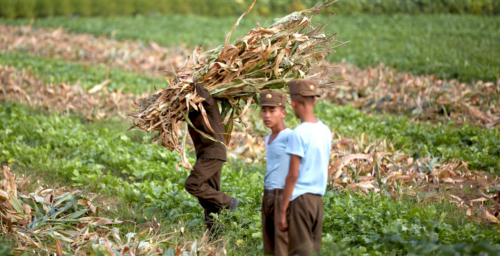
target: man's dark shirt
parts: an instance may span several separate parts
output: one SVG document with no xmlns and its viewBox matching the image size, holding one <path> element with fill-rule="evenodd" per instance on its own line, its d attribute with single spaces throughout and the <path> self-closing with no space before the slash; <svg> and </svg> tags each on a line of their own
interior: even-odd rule
<svg viewBox="0 0 500 256">
<path fill-rule="evenodd" d="M 203 86 L 200 82 L 195 85 L 198 95 L 206 99 L 202 104 L 205 110 L 210 125 L 215 132 L 215 134 L 211 132 L 206 123 L 200 110 L 191 109 L 188 116 L 195 128 L 211 136 L 220 142 L 214 141 L 204 137 L 190 126 L 188 126 L 188 130 L 196 150 L 197 159 L 218 159 L 226 161 L 226 147 L 221 143 L 225 141 L 224 130 L 224 126 L 217 102 L 213 98 L 208 91 Z"/>
</svg>

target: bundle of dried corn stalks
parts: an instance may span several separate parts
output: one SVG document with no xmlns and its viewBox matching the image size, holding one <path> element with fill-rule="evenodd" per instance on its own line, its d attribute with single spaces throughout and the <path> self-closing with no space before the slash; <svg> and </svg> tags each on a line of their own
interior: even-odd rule
<svg viewBox="0 0 500 256">
<path fill-rule="evenodd" d="M 139 101 L 135 110 L 130 114 L 134 119 L 132 128 L 150 132 L 159 131 L 155 139 L 161 139 L 164 146 L 171 150 L 183 151 L 178 142 L 178 129 L 177 122 L 186 120 L 187 114 L 190 108 L 199 110 L 204 114 L 202 103 L 204 99 L 197 95 L 192 83 L 196 81 L 201 82 L 210 93 L 221 102 L 222 114 L 226 128 L 226 144 L 229 139 L 233 124 L 233 120 L 239 118 L 248 108 L 253 100 L 258 101 L 257 94 L 261 91 L 276 89 L 282 89 L 292 79 L 303 77 L 314 77 L 308 74 L 311 68 L 319 60 L 325 59 L 338 45 L 333 35 L 328 36 L 324 34 L 323 30 L 327 24 L 312 26 L 311 19 L 322 10 L 336 1 L 319 4 L 308 10 L 297 12 L 280 19 L 276 19 L 270 26 L 262 27 L 259 24 L 242 38 L 237 40 L 233 44 L 229 44 L 230 36 L 243 16 L 249 12 L 257 1 L 256 0 L 245 14 L 241 16 L 226 37 L 224 46 L 200 54 L 201 48 L 194 49 L 192 56 L 187 57 L 185 65 L 175 73 L 173 79 L 167 77 L 168 87 L 159 90 L 150 96 Z M 324 86 L 334 83 L 327 79 L 320 84 Z M 187 160 L 183 159 L 184 166 L 188 166 Z"/>
</svg>

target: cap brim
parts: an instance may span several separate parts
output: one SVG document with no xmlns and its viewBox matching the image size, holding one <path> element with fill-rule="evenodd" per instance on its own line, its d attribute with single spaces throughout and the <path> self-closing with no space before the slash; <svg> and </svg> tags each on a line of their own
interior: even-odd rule
<svg viewBox="0 0 500 256">
<path fill-rule="evenodd" d="M 301 94 L 295 93 L 297 94 L 289 94 L 292 95 L 299 95 L 309 97 L 321 97 L 321 95 L 319 94 L 307 95 Z"/>
<path fill-rule="evenodd" d="M 271 107 L 281 107 L 281 105 L 268 103 L 267 104 L 263 104 L 259 105 L 262 107 L 266 106 Z"/>
</svg>

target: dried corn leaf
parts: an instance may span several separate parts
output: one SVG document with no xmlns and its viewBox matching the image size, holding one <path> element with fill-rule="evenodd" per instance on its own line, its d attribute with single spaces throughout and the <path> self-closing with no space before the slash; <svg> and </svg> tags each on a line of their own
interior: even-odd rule
<svg viewBox="0 0 500 256">
<path fill-rule="evenodd" d="M 226 116 L 232 119 L 240 118 L 250 106 L 253 97 L 261 91 L 283 89 L 291 79 L 308 76 L 316 58 L 323 58 L 332 53 L 337 42 L 331 37 L 323 37 L 322 26 L 316 27 L 312 25 L 311 20 L 315 15 L 335 1 L 316 5 L 312 9 L 294 13 L 274 23 L 270 27 L 252 29 L 241 39 L 229 44 L 230 37 L 242 18 L 254 7 L 255 0 L 247 11 L 240 17 L 227 35 L 223 46 L 203 53 L 199 52 L 200 48 L 195 49 L 191 57 L 186 58 L 184 65 L 175 73 L 168 88 L 161 89 L 150 96 L 142 99 L 135 105 L 135 110 L 129 115 L 134 118 L 133 128 L 149 132 L 159 132 L 158 138 L 162 140 L 162 145 L 171 150 L 176 150 L 184 156 L 183 149 L 178 144 L 178 133 L 175 124 L 180 121 L 186 121 L 192 127 L 192 123 L 186 118 L 190 105 L 194 108 L 190 111 L 201 111 L 209 129 L 213 132 L 212 128 L 208 122 L 202 105 L 190 97 L 195 91 L 194 86 L 189 85 L 194 81 L 201 81 L 207 90 L 224 105 L 229 102 L 231 107 L 236 107 L 238 102 L 243 101 L 246 105 L 241 112 L 237 110 Z M 226 128 L 226 142 L 230 141 L 232 121 L 225 120 Z M 201 136 L 216 141 L 212 137 L 206 134 Z M 159 105 L 163 107 L 161 111 L 157 111 Z M 286 45 L 288 49 L 281 49 Z M 324 81 L 334 83 L 328 79 Z"/>
</svg>

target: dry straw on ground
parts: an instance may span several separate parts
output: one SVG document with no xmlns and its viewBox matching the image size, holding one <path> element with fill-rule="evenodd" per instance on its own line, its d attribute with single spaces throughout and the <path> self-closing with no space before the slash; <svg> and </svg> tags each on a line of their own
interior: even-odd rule
<svg viewBox="0 0 500 256">
<path fill-rule="evenodd" d="M 226 129 L 226 142 L 219 142 L 225 145 L 229 142 L 233 124 L 233 120 L 239 118 L 248 108 L 253 101 L 258 101 L 257 94 L 261 91 L 276 89 L 281 89 L 286 86 L 287 82 L 295 78 L 312 76 L 309 71 L 316 61 L 324 59 L 339 45 L 333 35 L 328 36 L 324 34 L 323 29 L 328 24 L 318 25 L 313 25 L 311 19 L 325 8 L 335 2 L 326 2 L 315 6 L 311 9 L 295 13 L 274 21 L 270 26 L 263 28 L 259 24 L 242 38 L 229 45 L 231 34 L 245 14 L 249 12 L 257 1 L 255 1 L 246 13 L 241 16 L 226 37 L 224 46 L 202 53 L 200 48 L 195 49 L 187 59 L 183 67 L 173 74 L 173 79 L 166 77 L 170 87 L 160 89 L 149 97 L 139 101 L 135 110 L 130 114 L 134 119 L 133 128 L 149 132 L 158 132 L 156 139 L 160 139 L 169 150 L 177 150 L 184 156 L 183 150 L 178 141 L 179 136 L 178 121 L 186 121 L 190 125 L 187 115 L 190 108 L 204 112 L 202 103 L 204 99 L 197 95 L 192 83 L 196 81 L 201 82 L 210 93 L 221 102 L 223 119 Z M 189 168 L 187 160 L 183 157 L 184 167 Z M 332 83 L 328 78 L 323 84 Z M 206 138 L 214 139 L 203 133 Z"/>
<path fill-rule="evenodd" d="M 185 47 L 181 46 L 177 47 L 165 48 L 153 42 L 146 44 L 133 41 L 118 41 L 104 37 L 105 36 L 98 37 L 88 34 L 72 34 L 65 32 L 62 28 L 54 29 L 35 28 L 31 25 L 25 26 L 7 26 L 0 23 L 0 51 L 9 52 L 15 52 L 22 51 L 33 55 L 51 58 L 59 58 L 68 61 L 75 61 L 90 65 L 105 64 L 112 67 L 120 67 L 126 70 L 141 73 L 148 73 L 154 75 L 164 75 L 163 71 L 175 68 L 179 68 L 183 63 L 184 59 L 182 56 L 189 54 Z"/>
<path fill-rule="evenodd" d="M 426 202 L 438 200 L 447 200 L 463 208 L 471 219 L 478 221 L 484 221 L 493 225 L 500 226 L 500 180 L 485 172 L 469 170 L 467 163 L 456 159 L 444 161 L 438 158 L 421 157 L 415 158 L 401 151 L 385 141 L 372 141 L 363 134 L 356 139 L 343 138 L 338 134 L 334 134 L 334 140 L 332 144 L 331 161 L 329 172 L 331 179 L 331 188 L 339 190 L 357 190 L 363 193 L 374 191 L 386 192 L 396 199 L 402 200 L 408 196 L 413 197 L 422 202 Z"/>
<path fill-rule="evenodd" d="M 324 73 L 337 79 L 347 80 L 347 83 L 332 87 L 324 96 L 335 103 L 343 105 L 349 104 L 364 111 L 370 111 L 375 110 L 399 115 L 405 114 L 419 121 L 443 122 L 444 123 L 453 122 L 457 125 L 461 125 L 465 122 L 489 129 L 500 129 L 500 81 L 495 82 L 487 82 L 479 81 L 469 84 L 454 80 L 439 79 L 432 75 L 413 75 L 409 73 L 397 73 L 394 68 L 387 67 L 381 64 L 380 66 L 363 70 L 350 65 L 332 66 Z"/>
<path fill-rule="evenodd" d="M 0 228 L 4 237 L 14 243 L 13 253 L 19 253 L 26 252 L 36 254 L 47 253 L 51 255 L 134 255 L 141 256 L 163 255 L 170 246 L 171 255 L 224 255 L 227 241 L 220 240 L 209 243 L 208 231 L 198 241 L 184 241 L 181 231 L 163 234 L 159 232 L 160 224 L 155 221 L 153 225 L 135 233 L 122 234 L 116 226 L 125 222 L 103 217 L 100 208 L 94 205 L 93 200 L 84 195 L 85 189 L 81 191 L 67 187 L 45 188 L 28 177 L 16 177 L 7 166 L 3 166 L 0 178 Z M 174 238 L 183 242 L 181 243 L 173 243 Z"/>
<path fill-rule="evenodd" d="M 110 82 L 108 79 L 88 90 L 81 88 L 78 84 L 72 85 L 68 83 L 52 84 L 45 83 L 32 74 L 31 70 L 17 70 L 13 67 L 5 66 L 0 65 L 0 99 L 8 101 L 16 101 L 40 108 L 46 108 L 63 112 L 69 112 L 70 111 L 82 113 L 90 120 L 99 119 L 115 116 L 122 116 L 124 119 L 131 103 L 138 97 L 130 93 L 123 93 L 119 90 L 115 92 L 109 92 L 105 86 Z"/>
</svg>

